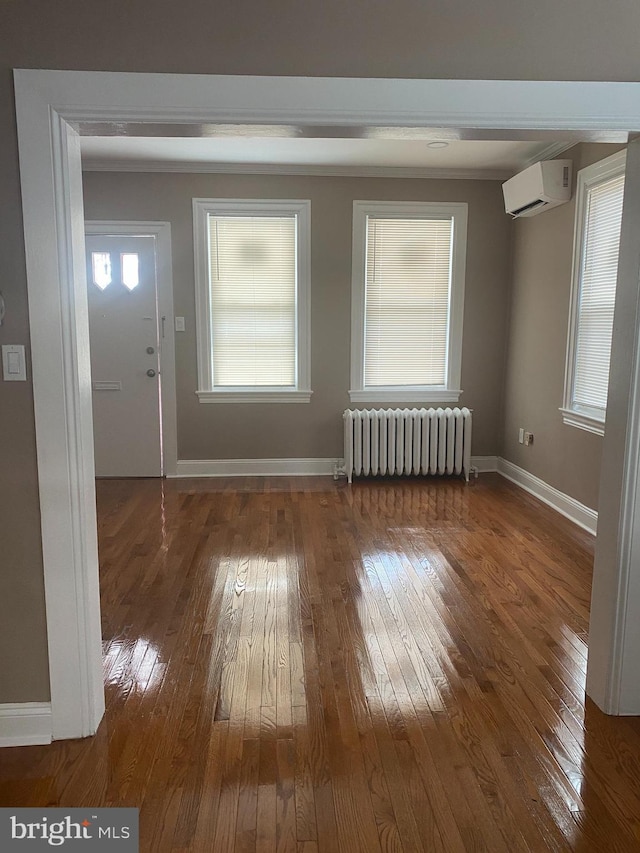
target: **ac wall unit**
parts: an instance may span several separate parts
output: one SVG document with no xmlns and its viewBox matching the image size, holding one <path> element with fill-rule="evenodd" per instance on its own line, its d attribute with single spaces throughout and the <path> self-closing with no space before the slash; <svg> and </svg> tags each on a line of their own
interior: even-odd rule
<svg viewBox="0 0 640 853">
<path fill-rule="evenodd" d="M 502 184 L 506 212 L 514 218 L 534 216 L 543 211 L 567 202 L 571 197 L 571 177 L 572 161 L 568 159 L 540 161 L 527 168 Z"/>
</svg>

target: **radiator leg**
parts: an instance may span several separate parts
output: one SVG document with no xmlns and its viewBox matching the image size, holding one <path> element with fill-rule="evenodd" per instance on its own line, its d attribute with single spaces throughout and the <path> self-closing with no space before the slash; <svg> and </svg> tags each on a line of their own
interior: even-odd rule
<svg viewBox="0 0 640 853">
<path fill-rule="evenodd" d="M 337 462 L 334 466 L 333 475 L 334 480 L 338 479 L 342 476 L 351 476 L 347 474 L 347 469 L 345 465 Z M 348 482 L 351 482 L 350 478 Z"/>
<path fill-rule="evenodd" d="M 465 478 L 466 484 L 469 484 L 471 472 L 477 481 L 479 472 L 477 466 L 472 466 L 469 470 L 465 471 Z"/>
</svg>

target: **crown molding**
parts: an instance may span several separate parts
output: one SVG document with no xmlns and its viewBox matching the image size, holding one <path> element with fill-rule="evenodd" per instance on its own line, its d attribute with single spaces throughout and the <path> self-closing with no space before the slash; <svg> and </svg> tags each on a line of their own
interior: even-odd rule
<svg viewBox="0 0 640 853">
<path fill-rule="evenodd" d="M 415 167 L 334 166 L 278 164 L 225 163 L 172 160 L 99 159 L 83 159 L 82 167 L 84 172 L 129 172 L 152 173 L 158 172 L 179 173 L 250 174 L 302 176 L 431 179 L 447 179 L 503 181 L 511 177 L 512 172 L 508 170 L 470 169 L 442 169 Z"/>
<path fill-rule="evenodd" d="M 562 153 L 578 144 L 574 139 L 573 141 L 555 142 L 551 143 L 540 151 L 526 162 L 522 167 L 522 169 L 526 168 L 538 162 L 553 159 Z"/>
</svg>

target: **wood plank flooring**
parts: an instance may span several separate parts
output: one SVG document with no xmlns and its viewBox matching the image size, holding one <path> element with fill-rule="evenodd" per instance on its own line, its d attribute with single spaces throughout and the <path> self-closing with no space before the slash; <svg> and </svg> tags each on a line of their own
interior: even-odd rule
<svg viewBox="0 0 640 853">
<path fill-rule="evenodd" d="M 177 851 L 329 853 L 515 851 L 640 851 L 640 719 L 606 718 L 584 695 L 593 538 L 495 475 L 484 475 L 473 485 L 441 479 L 370 480 L 348 485 L 323 478 L 98 482 L 98 503 L 107 713 L 95 738 L 0 751 L 0 805 L 139 806 L 142 851 Z"/>
</svg>

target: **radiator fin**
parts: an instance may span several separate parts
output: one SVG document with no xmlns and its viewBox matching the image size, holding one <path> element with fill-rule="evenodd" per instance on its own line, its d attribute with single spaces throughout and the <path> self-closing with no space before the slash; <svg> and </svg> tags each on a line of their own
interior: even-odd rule
<svg viewBox="0 0 640 853">
<path fill-rule="evenodd" d="M 464 475 L 468 482 L 470 470 L 472 413 L 468 408 L 446 408 L 345 410 L 344 415 L 344 451 L 345 469 L 350 483 L 353 476 L 400 475 Z"/>
</svg>

